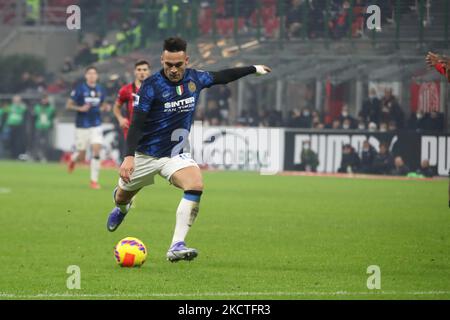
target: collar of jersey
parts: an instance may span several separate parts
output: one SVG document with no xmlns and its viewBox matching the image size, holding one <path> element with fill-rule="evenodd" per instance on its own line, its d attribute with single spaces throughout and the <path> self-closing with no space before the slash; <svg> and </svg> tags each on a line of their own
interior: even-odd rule
<svg viewBox="0 0 450 320">
<path fill-rule="evenodd" d="M 85 81 L 84 83 L 86 87 L 92 90 L 96 90 L 97 88 L 97 84 L 93 87 L 89 86 L 87 82 Z"/>
<path fill-rule="evenodd" d="M 168 82 L 170 85 L 175 86 L 179 86 L 184 80 L 186 76 L 187 72 L 188 69 L 186 69 L 182 79 L 180 81 L 176 82 L 174 82 L 170 81 L 164 73 L 163 68 L 162 70 L 161 68 L 160 73 L 167 83 Z"/>
</svg>

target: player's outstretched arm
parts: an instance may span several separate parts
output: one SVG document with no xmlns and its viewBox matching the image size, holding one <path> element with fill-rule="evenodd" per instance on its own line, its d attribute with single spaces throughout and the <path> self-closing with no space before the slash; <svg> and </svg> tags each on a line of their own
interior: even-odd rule
<svg viewBox="0 0 450 320">
<path fill-rule="evenodd" d="M 450 63 L 449 59 L 440 55 L 436 54 L 432 52 L 428 52 L 428 53 L 426 57 L 426 62 L 429 67 L 434 67 L 437 71 L 445 76 L 450 83 Z"/>
<path fill-rule="evenodd" d="M 210 72 L 213 78 L 213 85 L 218 84 L 226 84 L 230 82 L 234 81 L 251 74 L 263 75 L 271 72 L 270 68 L 264 65 L 255 65 L 253 66 L 241 67 L 226 69 L 219 71 L 214 72 Z"/>
</svg>

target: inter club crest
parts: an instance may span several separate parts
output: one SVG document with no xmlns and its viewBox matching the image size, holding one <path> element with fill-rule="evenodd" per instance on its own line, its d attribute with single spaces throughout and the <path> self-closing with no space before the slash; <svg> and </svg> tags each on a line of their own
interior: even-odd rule
<svg viewBox="0 0 450 320">
<path fill-rule="evenodd" d="M 196 84 L 192 81 L 191 80 L 188 84 L 188 88 L 191 93 L 194 93 L 196 90 Z"/>
</svg>

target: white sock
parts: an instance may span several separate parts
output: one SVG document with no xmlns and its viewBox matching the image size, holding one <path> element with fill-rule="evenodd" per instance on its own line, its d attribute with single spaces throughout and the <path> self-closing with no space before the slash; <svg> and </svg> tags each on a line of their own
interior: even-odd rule
<svg viewBox="0 0 450 320">
<path fill-rule="evenodd" d="M 91 177 L 91 181 L 96 182 L 98 182 L 100 167 L 100 159 L 92 158 L 90 164 L 90 168 L 91 174 L 90 172 Z"/>
<path fill-rule="evenodd" d="M 78 158 L 77 160 L 79 153 L 80 152 L 75 151 L 77 152 L 72 153 L 71 157 L 71 161 L 73 162 L 77 162 Z"/>
<path fill-rule="evenodd" d="M 119 209 L 121 213 L 125 215 L 126 214 L 127 214 L 130 208 L 130 205 L 128 204 L 116 204 L 116 205 Z"/>
<path fill-rule="evenodd" d="M 178 242 L 185 241 L 186 236 L 198 213 L 199 209 L 199 202 L 185 199 L 187 198 L 182 198 L 176 212 L 176 224 L 171 246 Z"/>
</svg>

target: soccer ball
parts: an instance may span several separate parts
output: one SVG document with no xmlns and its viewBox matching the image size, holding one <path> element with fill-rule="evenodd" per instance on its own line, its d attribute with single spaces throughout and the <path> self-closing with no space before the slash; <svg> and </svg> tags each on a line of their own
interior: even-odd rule
<svg viewBox="0 0 450 320">
<path fill-rule="evenodd" d="M 137 238 L 131 237 L 127 237 L 119 241 L 119 242 L 114 248 L 114 256 L 118 264 L 122 267 L 138 267 L 142 266 L 146 259 L 147 255 L 147 250 L 143 242 Z"/>
</svg>

